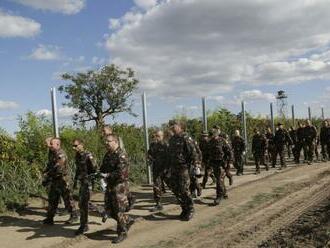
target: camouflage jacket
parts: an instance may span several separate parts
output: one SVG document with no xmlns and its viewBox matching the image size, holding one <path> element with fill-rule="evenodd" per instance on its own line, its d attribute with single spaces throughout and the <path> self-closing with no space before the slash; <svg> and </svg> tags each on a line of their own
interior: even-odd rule
<svg viewBox="0 0 330 248">
<path fill-rule="evenodd" d="M 232 146 L 234 154 L 242 154 L 245 150 L 245 144 L 244 139 L 240 136 L 234 136 L 232 139 Z"/>
<path fill-rule="evenodd" d="M 108 186 L 113 187 L 119 184 L 124 182 L 128 182 L 129 178 L 129 163 L 127 155 L 119 146 L 117 150 L 112 152 L 108 151 L 105 155 L 102 164 L 100 168 L 100 172 L 108 174 L 108 177 L 106 178 L 107 184 Z"/>
<path fill-rule="evenodd" d="M 199 160 L 198 158 L 198 154 L 195 147 L 194 140 L 185 133 L 180 134 L 172 136 L 169 141 L 169 151 L 170 167 L 173 168 L 188 168 L 188 169 L 192 166 L 196 166 Z"/>
<path fill-rule="evenodd" d="M 267 148 L 267 141 L 265 136 L 261 134 L 255 134 L 252 139 L 252 153 L 255 154 L 255 153 L 260 154 L 264 153 Z"/>
<path fill-rule="evenodd" d="M 153 168 L 153 169 L 162 170 L 166 169 L 168 166 L 168 144 L 165 142 L 152 142 L 148 151 L 148 159 L 151 164 L 152 164 Z"/>
<path fill-rule="evenodd" d="M 209 159 L 211 161 L 227 161 L 231 160 L 231 156 L 232 156 L 229 144 L 225 139 L 220 136 L 215 136 L 217 137 L 212 137 L 209 142 L 209 150 L 210 154 Z"/>
<path fill-rule="evenodd" d="M 285 144 L 289 144 L 292 145 L 292 141 L 290 136 L 286 129 L 278 129 L 275 134 L 274 141 L 276 147 L 281 147 L 287 145 Z"/>
<path fill-rule="evenodd" d="M 79 180 L 82 182 L 88 182 L 88 176 L 96 172 L 97 165 L 95 160 L 91 153 L 86 151 L 81 151 L 83 152 L 77 152 L 75 158 L 76 167 L 76 171 L 74 180 L 76 183 L 78 179 Z"/>
<path fill-rule="evenodd" d="M 47 172 L 48 176 L 52 178 L 53 179 L 57 179 L 61 178 L 65 180 L 68 180 L 68 161 L 66 153 L 61 149 L 57 150 L 59 151 L 53 151 L 53 155 L 51 156 L 51 160 L 49 164 L 49 168 Z"/>
<path fill-rule="evenodd" d="M 304 138 L 305 142 L 312 143 L 316 139 L 317 135 L 317 131 L 315 127 L 311 125 L 312 126 L 306 126 L 304 129 Z"/>
</svg>

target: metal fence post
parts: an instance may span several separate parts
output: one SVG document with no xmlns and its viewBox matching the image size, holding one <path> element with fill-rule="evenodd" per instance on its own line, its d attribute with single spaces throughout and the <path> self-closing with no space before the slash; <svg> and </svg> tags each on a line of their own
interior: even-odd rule
<svg viewBox="0 0 330 248">
<path fill-rule="evenodd" d="M 52 88 L 51 89 L 51 95 L 52 111 L 53 127 L 55 137 L 58 138 L 59 136 L 58 120 L 57 109 L 56 92 L 56 88 L 54 87 Z"/>
<path fill-rule="evenodd" d="M 148 184 L 151 185 L 152 183 L 151 173 L 151 169 L 149 164 L 147 161 L 147 153 L 149 149 L 149 136 L 148 132 L 147 115 L 146 97 L 146 95 L 144 91 L 142 95 L 143 119 L 144 132 L 145 146 L 146 160 L 147 170 L 147 174 Z"/>
<path fill-rule="evenodd" d="M 208 128 L 207 127 L 207 121 L 206 106 L 206 97 L 203 97 L 202 100 L 202 104 L 203 120 L 203 131 L 206 132 L 207 132 Z"/>
</svg>

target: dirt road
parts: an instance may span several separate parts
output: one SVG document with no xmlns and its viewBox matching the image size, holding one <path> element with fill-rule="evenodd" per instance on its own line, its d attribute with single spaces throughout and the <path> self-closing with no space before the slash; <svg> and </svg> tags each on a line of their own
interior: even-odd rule
<svg viewBox="0 0 330 248">
<path fill-rule="evenodd" d="M 130 213 L 137 221 L 130 229 L 128 239 L 118 245 L 111 245 L 110 240 L 115 237 L 115 222 L 110 220 L 103 224 L 98 216 L 92 215 L 90 219 L 90 231 L 84 236 L 74 237 L 73 233 L 79 224 L 70 226 L 64 225 L 64 220 L 69 216 L 56 216 L 56 225 L 50 227 L 41 225 L 41 221 L 44 217 L 45 213 L 40 201 L 32 201 L 27 210 L 18 215 L 0 216 L 0 246 L 8 248 L 15 247 L 33 248 L 44 247 L 58 248 L 77 247 L 82 248 L 93 247 L 97 248 L 108 247 L 227 247 L 298 247 L 300 246 L 280 246 L 278 242 L 292 242 L 280 236 L 284 232 L 288 238 L 292 232 L 294 223 L 298 221 L 303 230 L 302 223 L 306 222 L 298 220 L 307 213 L 322 213 L 319 217 L 313 218 L 320 223 L 320 230 L 326 229 L 327 214 L 321 211 L 328 211 L 325 205 L 330 196 L 330 163 L 317 163 L 313 165 L 290 166 L 286 169 L 281 171 L 273 169 L 268 172 L 264 171 L 259 175 L 253 175 L 253 168 L 249 169 L 247 174 L 242 177 L 235 177 L 234 185 L 229 188 L 229 199 L 222 201 L 220 205 L 215 207 L 212 204 L 215 191 L 211 186 L 203 192 L 203 197 L 195 202 L 196 215 L 190 222 L 183 222 L 177 219 L 180 210 L 171 194 L 167 193 L 164 198 L 165 209 L 161 213 L 153 214 L 149 212 L 153 205 L 151 188 L 147 186 L 134 189 L 138 200 L 135 208 Z M 320 231 L 320 238 L 317 242 L 325 247 L 330 239 L 330 232 Z M 93 195 L 94 204 L 102 204 L 102 194 Z"/>
</svg>

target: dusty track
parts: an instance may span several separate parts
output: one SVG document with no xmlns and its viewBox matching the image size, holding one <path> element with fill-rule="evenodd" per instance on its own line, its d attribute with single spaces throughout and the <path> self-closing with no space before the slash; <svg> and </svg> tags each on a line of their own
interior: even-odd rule
<svg viewBox="0 0 330 248">
<path fill-rule="evenodd" d="M 136 208 L 131 213 L 137 220 L 129 232 L 129 238 L 122 243 L 113 247 L 249 247 L 254 247 L 270 237 L 279 229 L 290 224 L 311 207 L 329 196 L 330 188 L 330 164 L 320 163 L 310 166 L 305 166 L 294 167 L 278 172 L 274 170 L 270 172 L 263 172 L 261 176 L 249 175 L 235 179 L 235 186 L 230 189 L 229 194 L 230 198 L 222 202 L 220 206 L 214 207 L 210 206 L 213 200 L 210 196 L 214 198 L 214 189 L 210 188 L 203 193 L 203 198 L 195 203 L 196 214 L 192 221 L 182 222 L 176 218 L 180 211 L 171 195 L 167 194 L 164 200 L 166 207 L 162 213 L 151 215 L 148 210 L 153 205 L 149 187 L 138 188 L 136 193 L 139 199 Z M 115 225 L 112 220 L 102 225 L 98 217 L 91 217 L 91 229 L 87 235 L 75 238 L 72 230 L 77 228 L 77 225 L 69 227 L 62 224 L 63 220 L 68 217 L 57 217 L 58 224 L 51 227 L 44 227 L 39 223 L 45 213 L 33 203 L 24 216 L 6 216 L 0 217 L 0 236 L 3 247 L 9 248 L 23 246 L 27 248 L 34 247 L 81 247 L 109 247 L 110 241 L 115 235 Z M 95 201 L 101 200 L 100 196 L 94 196 Z"/>
</svg>

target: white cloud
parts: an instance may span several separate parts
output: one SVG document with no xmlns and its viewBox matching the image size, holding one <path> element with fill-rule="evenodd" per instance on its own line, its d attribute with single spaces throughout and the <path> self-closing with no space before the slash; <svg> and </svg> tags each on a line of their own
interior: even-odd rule
<svg viewBox="0 0 330 248">
<path fill-rule="evenodd" d="M 329 0 L 293 0 L 289 1 L 279 0 L 262 1 L 258 0 L 234 0 L 230 1 L 218 0 L 166 0 L 145 11 L 132 10 L 119 19 L 120 26 L 107 38 L 105 45 L 111 55 L 112 61 L 117 64 L 131 67 L 136 71 L 141 83 L 141 90 L 145 90 L 150 94 L 166 96 L 200 96 L 222 94 L 231 90 L 238 85 L 298 83 L 316 79 L 330 80 L 330 49 L 328 45 L 330 41 L 330 20 L 329 16 L 330 8 Z"/>
<path fill-rule="evenodd" d="M 275 101 L 275 97 L 274 94 L 270 93 L 265 93 L 259 90 L 247 90 L 249 91 L 244 91 L 240 93 L 239 97 L 237 99 L 240 101 L 244 100 L 245 101 L 249 101 L 249 102 L 262 100 L 265 101 L 271 102 Z"/>
<path fill-rule="evenodd" d="M 104 65 L 106 63 L 106 59 L 104 58 L 100 58 L 96 56 L 95 55 L 92 59 L 92 64 L 99 65 Z"/>
<path fill-rule="evenodd" d="M 85 0 L 11 0 L 13 1 L 36 9 L 52 11 L 53 12 L 57 12 L 69 15 L 75 14 L 81 11 L 85 6 Z"/>
<path fill-rule="evenodd" d="M 0 10 L 0 37 L 6 38 L 11 37 L 31 37 L 35 36 L 39 33 L 41 29 L 41 25 L 37 22 L 31 19 L 20 16 L 17 16 L 6 13 Z"/>
<path fill-rule="evenodd" d="M 63 119 L 73 117 L 73 115 L 77 113 L 78 111 L 77 109 L 69 107 L 58 108 L 58 117 Z M 48 117 L 52 116 L 52 111 L 47 109 L 42 109 L 40 110 L 35 112 L 37 116 L 43 116 Z"/>
<path fill-rule="evenodd" d="M 15 109 L 19 107 L 19 104 L 13 101 L 4 101 L 0 100 L 0 110 L 8 110 Z"/>
<path fill-rule="evenodd" d="M 109 29 L 114 30 L 118 29 L 121 25 L 120 22 L 120 21 L 121 20 L 112 18 L 110 19 L 109 20 Z"/>
<path fill-rule="evenodd" d="M 224 97 L 222 96 L 210 96 L 206 98 L 208 99 L 206 100 L 213 100 L 217 102 L 221 102 L 224 101 Z"/>
<path fill-rule="evenodd" d="M 30 59 L 41 60 L 56 60 L 60 59 L 61 55 L 60 54 L 60 48 L 56 46 L 46 45 L 44 45 L 40 44 L 32 53 L 29 57 Z"/>
<path fill-rule="evenodd" d="M 139 7 L 146 10 L 151 8 L 153 7 L 157 4 L 157 0 L 134 0 L 134 3 Z"/>
</svg>

